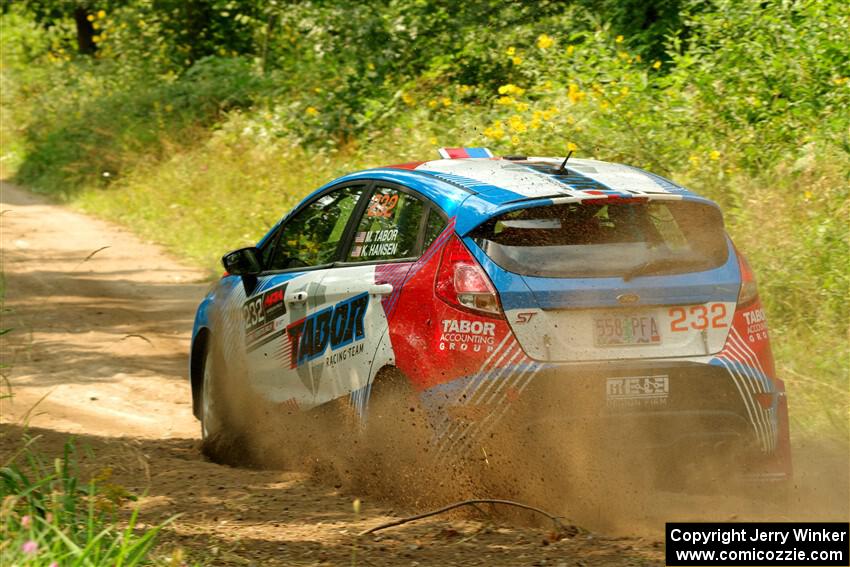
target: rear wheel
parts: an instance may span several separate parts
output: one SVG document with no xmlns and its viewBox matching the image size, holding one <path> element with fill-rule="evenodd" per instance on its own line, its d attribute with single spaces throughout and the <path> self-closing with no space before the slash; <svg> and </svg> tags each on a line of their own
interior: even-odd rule
<svg viewBox="0 0 850 567">
<path fill-rule="evenodd" d="M 419 401 L 419 396 L 411 386 L 406 376 L 396 369 L 388 369 L 380 372 L 373 382 L 368 402 L 365 431 L 365 447 L 368 454 L 358 468 L 369 488 L 383 495 L 390 493 L 404 500 L 420 502 L 426 494 L 416 492 L 416 487 L 426 487 L 426 493 L 432 488 L 427 477 L 432 468 L 430 464 L 430 452 L 432 448 L 432 429 Z"/>
</svg>

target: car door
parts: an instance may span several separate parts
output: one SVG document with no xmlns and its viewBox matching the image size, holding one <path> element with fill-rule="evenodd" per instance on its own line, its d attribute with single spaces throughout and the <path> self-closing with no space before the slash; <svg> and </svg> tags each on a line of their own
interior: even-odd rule
<svg viewBox="0 0 850 567">
<path fill-rule="evenodd" d="M 326 273 L 321 283 L 325 309 L 331 321 L 329 345 L 321 363 L 314 368 L 323 400 L 350 394 L 355 409 L 363 413 L 370 376 L 376 370 L 372 365 L 392 360 L 392 346 L 387 335 L 388 319 L 392 314 L 394 302 L 411 267 L 420 255 L 430 206 L 426 200 L 409 189 L 388 182 L 375 182 L 365 207 L 360 212 L 341 261 Z"/>
<path fill-rule="evenodd" d="M 246 289 L 241 312 L 245 335 L 246 358 L 249 378 L 255 391 L 271 401 L 302 409 L 308 409 L 326 400 L 321 393 L 321 371 L 315 369 L 322 363 L 320 348 L 325 338 L 327 323 L 323 309 L 326 303 L 321 280 L 339 258 L 342 243 L 346 242 L 351 220 L 367 195 L 369 183 L 360 183 L 355 185 L 336 186 L 320 194 L 294 211 L 261 249 L 264 270 L 258 277 L 254 289 Z"/>
</svg>

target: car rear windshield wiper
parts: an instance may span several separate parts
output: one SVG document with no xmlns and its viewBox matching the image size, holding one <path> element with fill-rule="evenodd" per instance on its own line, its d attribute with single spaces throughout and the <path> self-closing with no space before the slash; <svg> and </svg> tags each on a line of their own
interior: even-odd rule
<svg viewBox="0 0 850 567">
<path fill-rule="evenodd" d="M 686 269 L 706 266 L 706 260 L 703 258 L 698 259 L 688 258 L 667 257 L 653 259 L 640 264 L 626 272 L 623 276 L 624 281 L 629 281 L 635 277 L 648 274 L 668 268 L 681 268 Z"/>
</svg>

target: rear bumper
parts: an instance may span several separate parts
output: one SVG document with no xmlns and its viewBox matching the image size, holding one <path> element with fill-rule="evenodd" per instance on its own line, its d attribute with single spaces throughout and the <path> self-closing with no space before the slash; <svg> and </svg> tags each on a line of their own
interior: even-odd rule
<svg viewBox="0 0 850 567">
<path fill-rule="evenodd" d="M 542 365 L 536 368 L 533 379 L 524 381 L 514 379 L 529 369 L 516 369 L 476 388 L 463 387 L 452 393 L 444 392 L 440 396 L 443 418 L 438 426 L 439 444 L 474 455 L 482 452 L 476 445 L 493 444 L 501 434 L 570 443 L 578 435 L 583 444 L 590 439 L 600 451 L 635 453 L 634 448 L 653 460 L 674 461 L 687 468 L 706 463 L 721 464 L 741 478 L 773 481 L 790 479 L 791 471 L 785 392 L 774 388 L 778 381 L 746 382 L 720 365 L 691 362 L 643 361 L 625 364 L 620 362 L 586 365 Z M 519 392 L 511 385 L 518 383 L 525 384 Z"/>
</svg>

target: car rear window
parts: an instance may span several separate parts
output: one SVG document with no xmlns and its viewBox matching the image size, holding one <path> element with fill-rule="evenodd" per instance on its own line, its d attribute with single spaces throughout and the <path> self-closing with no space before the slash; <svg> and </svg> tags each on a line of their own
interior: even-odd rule
<svg viewBox="0 0 850 567">
<path fill-rule="evenodd" d="M 506 270 L 524 275 L 548 277 L 626 277 L 703 271 L 723 265 L 727 259 L 727 245 L 721 213 L 714 207 L 698 203 L 678 201 L 643 201 L 624 203 L 565 204 L 522 209 L 493 218 L 473 231 L 472 236 L 494 262 Z"/>
</svg>

